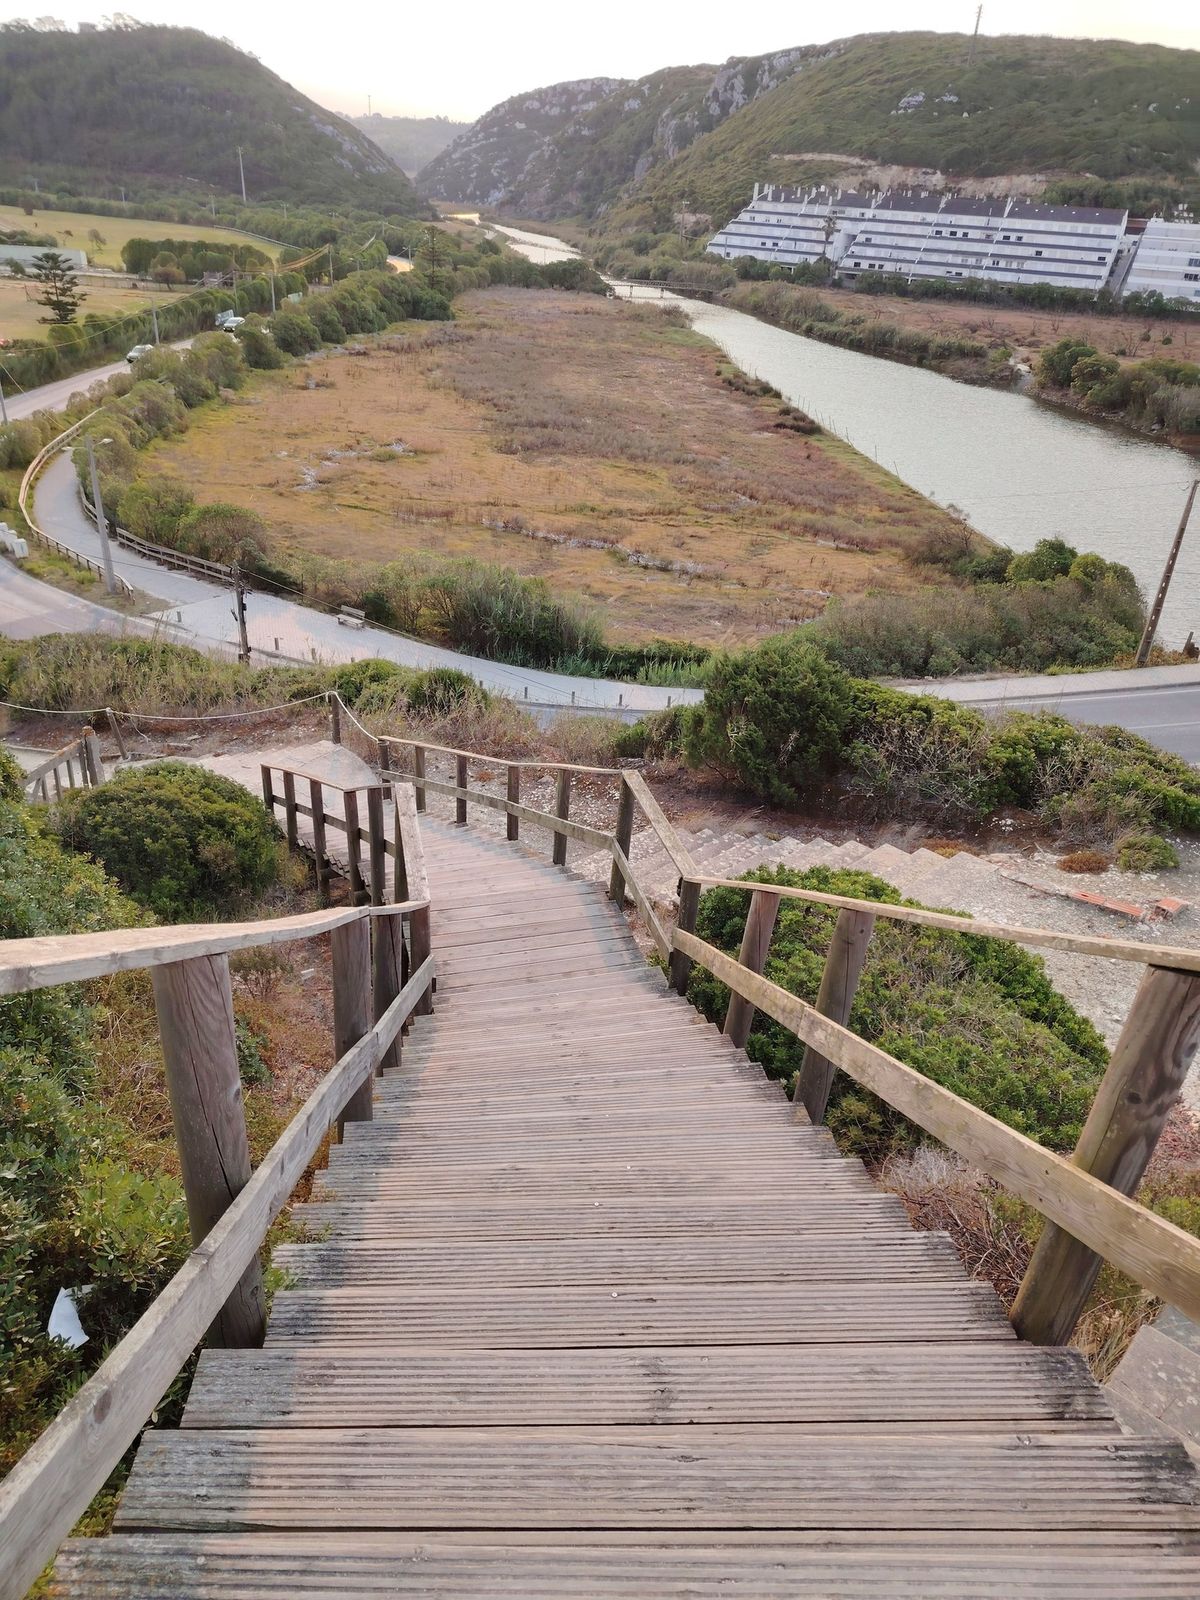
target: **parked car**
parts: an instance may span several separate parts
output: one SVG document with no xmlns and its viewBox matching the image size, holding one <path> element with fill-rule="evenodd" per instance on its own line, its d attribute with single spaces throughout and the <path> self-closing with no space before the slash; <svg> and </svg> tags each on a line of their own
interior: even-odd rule
<svg viewBox="0 0 1200 1600">
<path fill-rule="evenodd" d="M 245 318 L 231 311 L 224 311 L 217 314 L 216 321 L 216 326 L 226 331 L 232 331 L 244 324 Z"/>
<path fill-rule="evenodd" d="M 131 348 L 127 353 L 125 359 L 131 365 L 139 359 L 151 352 L 155 347 L 151 344 L 138 344 Z"/>
</svg>

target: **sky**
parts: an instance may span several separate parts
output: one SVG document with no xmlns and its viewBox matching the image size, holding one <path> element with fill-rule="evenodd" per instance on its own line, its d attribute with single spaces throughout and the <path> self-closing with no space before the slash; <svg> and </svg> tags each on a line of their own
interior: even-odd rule
<svg viewBox="0 0 1200 1600">
<path fill-rule="evenodd" d="M 469 121 L 508 96 L 552 83 L 589 76 L 635 78 L 667 65 L 725 60 L 865 32 L 896 30 L 970 31 L 975 19 L 975 0 L 912 0 L 901 14 L 884 0 L 849 0 L 806 19 L 798 6 L 732 6 L 725 0 L 691 0 L 687 6 L 632 11 L 620 5 L 607 9 L 566 4 L 561 0 L 520 0 L 505 6 L 494 0 L 457 0 L 453 6 L 397 5 L 394 0 L 358 0 L 345 27 L 338 27 L 338 12 L 309 0 L 292 0 L 286 10 L 234 0 L 208 0 L 200 9 L 188 0 L 132 0 L 139 21 L 194 26 L 228 39 L 320 103 L 344 114 L 440 115 Z M 1200 50 L 1200 5 L 1190 0 L 984 0 L 981 33 L 1036 33 L 1080 37 L 1110 37 Z M 49 14 L 70 24 L 104 19 L 95 9 L 55 7 Z"/>
</svg>

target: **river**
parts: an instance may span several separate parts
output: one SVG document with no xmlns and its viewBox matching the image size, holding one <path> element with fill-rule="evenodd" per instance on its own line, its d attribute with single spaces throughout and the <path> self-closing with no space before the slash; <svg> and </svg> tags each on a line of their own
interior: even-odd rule
<svg viewBox="0 0 1200 1600">
<path fill-rule="evenodd" d="M 696 330 L 712 339 L 744 370 L 773 384 L 788 400 L 935 503 L 960 509 L 976 529 L 1016 550 L 1028 550 L 1041 538 L 1061 536 L 1074 546 L 1129 565 L 1148 596 L 1154 593 L 1192 480 L 1200 474 L 1200 461 L 1187 453 L 1041 404 L 1027 395 L 965 385 L 938 374 L 830 346 L 775 327 L 731 308 L 624 286 L 623 293 L 682 306 Z M 1191 628 L 1200 633 L 1200 514 L 1198 510 L 1173 578 L 1159 633 L 1165 644 L 1178 648 Z M 504 228 L 517 250 L 535 260 L 564 259 L 576 253 L 553 237 Z"/>
</svg>

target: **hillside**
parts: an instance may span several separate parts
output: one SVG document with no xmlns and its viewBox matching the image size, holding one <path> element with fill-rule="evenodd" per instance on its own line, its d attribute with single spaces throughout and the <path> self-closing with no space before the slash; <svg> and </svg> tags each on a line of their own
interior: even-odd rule
<svg viewBox="0 0 1200 1600">
<path fill-rule="evenodd" d="M 898 33 L 870 35 L 712 67 L 671 68 L 634 83 L 606 80 L 556 86 L 496 106 L 419 174 L 422 186 L 435 195 L 487 204 L 527 217 L 592 216 L 604 210 L 632 226 L 669 227 L 682 199 L 720 224 L 742 204 L 756 180 L 796 181 L 853 170 L 854 160 L 923 169 L 952 178 L 986 178 L 1007 174 L 1194 181 L 1200 150 L 1200 53 L 1149 45 L 1018 36 L 980 39 L 969 66 L 970 38 L 956 34 Z"/>
<path fill-rule="evenodd" d="M 354 205 L 412 216 L 423 209 L 410 182 L 394 163 L 352 124 L 315 104 L 250 56 L 194 29 L 153 26 L 82 28 L 80 32 L 36 30 L 25 23 L 0 26 L 0 180 L 26 185 L 36 175 L 44 187 L 76 185 L 85 192 L 112 192 L 118 184 L 136 193 L 152 188 L 239 194 L 238 146 L 244 151 L 246 189 L 251 200 L 286 199 L 298 203 Z"/>
<path fill-rule="evenodd" d="M 596 213 L 659 163 L 668 162 L 743 106 L 781 82 L 812 51 L 792 50 L 768 56 L 735 59 L 719 69 L 709 65 L 667 68 L 638 80 L 597 78 L 555 85 L 512 98 L 489 111 L 417 175 L 421 189 L 438 198 L 495 206 L 529 218 Z"/>
<path fill-rule="evenodd" d="M 376 113 L 348 119 L 409 176 L 414 176 L 418 170 L 434 160 L 451 142 L 468 128 L 470 124 L 443 117 L 425 117 L 387 116 Z"/>
</svg>

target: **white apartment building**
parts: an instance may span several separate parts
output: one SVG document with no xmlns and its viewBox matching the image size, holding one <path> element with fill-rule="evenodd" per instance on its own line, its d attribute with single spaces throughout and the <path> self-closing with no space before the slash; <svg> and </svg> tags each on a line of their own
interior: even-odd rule
<svg viewBox="0 0 1200 1600">
<path fill-rule="evenodd" d="M 1132 265 L 1124 285 L 1125 295 L 1137 292 L 1158 292 L 1168 299 L 1178 299 L 1200 305 L 1200 223 L 1169 222 L 1156 217 L 1148 221 L 1137 246 Z"/>
<path fill-rule="evenodd" d="M 1028 201 L 947 196 L 928 191 L 895 191 L 872 195 L 823 189 L 801 192 L 771 186 L 757 191 L 750 205 L 714 236 L 707 250 L 727 260 L 746 255 L 789 266 L 827 256 L 847 279 L 869 271 L 901 274 L 908 278 L 972 278 L 1011 283 L 1048 283 L 1097 293 L 1109 280 L 1126 232 L 1127 211 L 1036 204 Z"/>
</svg>

